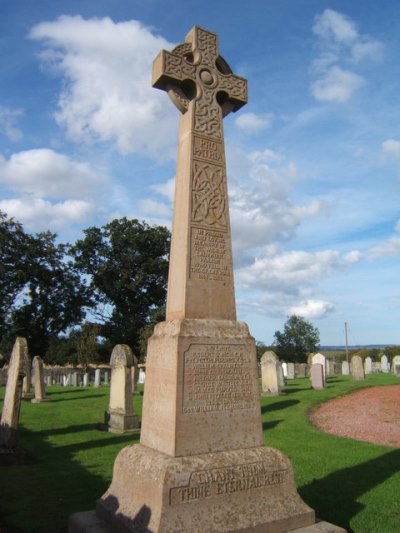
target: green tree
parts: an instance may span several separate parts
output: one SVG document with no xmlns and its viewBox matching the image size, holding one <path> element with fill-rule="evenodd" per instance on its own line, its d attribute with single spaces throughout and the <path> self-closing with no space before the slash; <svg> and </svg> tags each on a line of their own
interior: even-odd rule
<svg viewBox="0 0 400 533">
<path fill-rule="evenodd" d="M 67 254 L 67 245 L 56 244 L 56 235 L 48 232 L 31 235 L 24 231 L 22 225 L 2 213 L 0 221 L 0 258 L 1 270 L 0 295 L 1 299 L 0 328 L 1 346 L 7 353 L 16 336 L 27 337 L 30 353 L 44 356 L 47 350 L 51 339 L 66 331 L 72 326 L 80 323 L 84 316 L 84 309 L 90 302 L 89 296 L 79 274 Z"/>
<path fill-rule="evenodd" d="M 71 250 L 74 256 L 76 266 L 85 276 L 95 303 L 93 314 L 98 322 L 102 323 L 102 335 L 112 344 L 124 343 L 129 345 L 135 353 L 139 352 L 141 330 L 150 324 L 151 318 L 157 310 L 165 304 L 168 267 L 168 258 L 170 234 L 167 228 L 158 226 L 150 226 L 144 222 L 122 218 L 113 221 L 101 227 L 91 227 L 84 231 L 85 237 L 77 241 Z"/>
<path fill-rule="evenodd" d="M 99 355 L 97 343 L 97 338 L 100 334 L 101 328 L 100 324 L 86 322 L 82 326 L 80 331 L 76 335 L 76 351 L 78 364 L 82 365 L 86 371 L 88 364 L 96 362 L 99 360 Z"/>
<path fill-rule="evenodd" d="M 285 323 L 283 332 L 276 331 L 274 335 L 275 340 L 274 342 L 275 350 L 280 358 L 290 362 L 306 362 L 308 354 L 317 350 L 320 342 L 318 329 L 309 322 L 300 316 L 291 315 Z"/>
</svg>

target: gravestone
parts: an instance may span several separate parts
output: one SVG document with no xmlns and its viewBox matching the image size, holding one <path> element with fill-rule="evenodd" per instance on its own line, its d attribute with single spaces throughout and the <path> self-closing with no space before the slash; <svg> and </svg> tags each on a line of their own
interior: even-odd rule
<svg viewBox="0 0 400 533">
<path fill-rule="evenodd" d="M 396 376 L 400 376 L 400 355 L 397 355 L 393 357 L 392 364 L 392 371 Z"/>
<path fill-rule="evenodd" d="M 364 370 L 365 374 L 371 374 L 372 372 L 372 360 L 369 356 L 365 358 L 364 365 Z"/>
<path fill-rule="evenodd" d="M 106 370 L 104 372 L 104 385 L 108 385 L 109 383 L 109 372 L 110 371 Z"/>
<path fill-rule="evenodd" d="M 295 364 L 291 362 L 289 362 L 287 366 L 287 379 L 289 379 L 290 380 L 295 379 Z"/>
<path fill-rule="evenodd" d="M 45 386 L 44 377 L 43 360 L 38 356 L 34 356 L 33 361 L 34 387 L 35 397 L 30 401 L 33 403 L 37 403 L 48 402 L 50 399 L 45 396 Z"/>
<path fill-rule="evenodd" d="M 22 398 L 29 399 L 33 398 L 33 395 L 31 391 L 32 378 L 31 367 L 31 362 L 28 354 L 25 369 L 26 367 L 26 373 L 23 379 L 22 392 Z"/>
<path fill-rule="evenodd" d="M 390 372 L 389 371 L 389 368 L 388 359 L 386 355 L 382 355 L 381 358 L 381 372 L 386 373 Z"/>
<path fill-rule="evenodd" d="M 111 486 L 97 504 L 97 513 L 116 531 L 126 529 L 155 532 L 285 531 L 315 524 L 314 512 L 297 495 L 290 461 L 277 450 L 264 447 L 258 386 L 255 342 L 244 323 L 236 320 L 230 231 L 222 121 L 223 116 L 240 108 L 247 100 L 247 81 L 234 75 L 219 54 L 216 34 L 194 27 L 187 36 L 184 44 L 177 46 L 172 53 L 164 51 L 154 61 L 153 86 L 166 90 L 181 111 L 174 212 L 169 270 L 166 321 L 158 324 L 148 342 L 142 425 L 140 443 L 123 449 L 116 458 Z M 83 531 L 78 515 L 71 519 L 71 531 Z"/>
<path fill-rule="evenodd" d="M 288 364 L 286 362 L 282 362 L 281 365 L 283 373 L 284 378 L 286 378 L 288 374 Z"/>
<path fill-rule="evenodd" d="M 133 355 L 131 349 L 126 345 L 121 344 L 115 346 L 112 353 L 110 361 L 111 369 L 111 379 L 109 409 L 107 419 L 109 431 L 115 433 L 126 433 L 137 429 L 139 425 L 138 418 L 133 409 L 132 398 L 131 368 L 133 363 Z"/>
<path fill-rule="evenodd" d="M 262 356 L 261 361 L 261 372 L 262 394 L 265 396 L 275 396 L 280 394 L 280 389 L 281 389 L 279 377 L 279 361 L 273 361 L 267 358 L 264 360 Z"/>
<path fill-rule="evenodd" d="M 308 373 L 308 365 L 305 363 L 301 363 L 295 366 L 295 372 L 299 378 L 302 378 L 307 377 Z"/>
<path fill-rule="evenodd" d="M 279 385 L 281 388 L 285 386 L 285 381 L 282 366 L 282 365 L 279 360 L 278 363 L 277 367 L 278 377 L 278 381 Z"/>
<path fill-rule="evenodd" d="M 90 382 L 89 381 L 89 373 L 87 372 L 85 372 L 83 376 L 83 386 L 85 387 L 89 386 Z"/>
<path fill-rule="evenodd" d="M 261 360 L 268 361 L 266 360 L 273 361 L 278 361 L 279 359 L 276 353 L 272 351 L 266 351 L 262 356 Z"/>
<path fill-rule="evenodd" d="M 137 386 L 139 379 L 139 374 L 138 361 L 137 357 L 133 354 L 133 362 L 131 370 L 132 391 L 132 394 L 137 394 Z"/>
<path fill-rule="evenodd" d="M 350 373 L 350 365 L 348 361 L 343 361 L 342 364 L 342 371 L 341 369 L 342 375 L 348 376 Z"/>
<path fill-rule="evenodd" d="M 145 370 L 143 368 L 139 368 L 138 375 L 138 383 L 140 384 L 144 384 L 145 382 L 145 376 L 146 378 Z"/>
<path fill-rule="evenodd" d="M 318 354 L 314 354 L 311 358 L 311 364 L 321 364 L 323 368 L 323 373 L 324 383 L 325 383 L 327 375 L 326 374 L 326 359 L 324 355 L 320 353 L 316 353 Z"/>
<path fill-rule="evenodd" d="M 355 380 L 365 380 L 363 361 L 361 357 L 356 355 L 353 355 L 351 359 L 351 370 L 352 378 Z"/>
<path fill-rule="evenodd" d="M 75 387 L 79 386 L 78 385 L 78 373 L 79 372 L 75 371 L 72 373 L 71 380 L 71 385 Z"/>
<path fill-rule="evenodd" d="M 100 387 L 101 383 L 101 369 L 97 368 L 95 370 L 95 374 L 94 387 Z"/>
<path fill-rule="evenodd" d="M 320 390 L 325 388 L 324 369 L 323 365 L 319 363 L 313 363 L 311 366 L 311 384 L 312 388 L 316 390 Z"/>
<path fill-rule="evenodd" d="M 332 371 L 332 365 L 331 361 L 327 358 L 325 358 L 325 369 L 326 373 L 325 376 L 327 377 L 331 376 L 333 372 Z"/>
<path fill-rule="evenodd" d="M 18 464 L 23 462 L 24 458 L 24 453 L 17 449 L 17 435 L 22 393 L 22 387 L 23 379 L 26 374 L 26 367 L 29 360 L 27 343 L 25 338 L 21 337 L 17 337 L 13 347 L 8 368 L 8 374 L 0 422 L 0 464 Z"/>
</svg>

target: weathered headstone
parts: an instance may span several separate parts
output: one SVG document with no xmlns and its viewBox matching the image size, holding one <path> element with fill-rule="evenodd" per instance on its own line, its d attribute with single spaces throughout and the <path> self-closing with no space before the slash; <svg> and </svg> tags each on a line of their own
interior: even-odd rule
<svg viewBox="0 0 400 533">
<path fill-rule="evenodd" d="M 371 357 L 367 356 L 364 361 L 364 370 L 365 374 L 371 374 L 372 372 L 372 361 Z"/>
<path fill-rule="evenodd" d="M 34 356 L 33 361 L 34 387 L 35 397 L 30 401 L 33 403 L 38 403 L 47 402 L 50 400 L 45 395 L 45 384 L 44 379 L 43 360 L 38 356 Z"/>
<path fill-rule="evenodd" d="M 265 396 L 272 396 L 279 395 L 281 387 L 279 377 L 279 361 L 273 361 L 267 358 L 263 359 L 263 356 L 261 359 L 261 372 L 262 394 Z"/>
<path fill-rule="evenodd" d="M 324 355 L 320 353 L 316 353 L 318 354 L 314 354 L 311 358 L 311 363 L 314 364 L 321 364 L 323 368 L 323 372 L 324 384 L 326 380 L 326 359 Z"/>
<path fill-rule="evenodd" d="M 282 365 L 280 361 L 278 361 L 277 369 L 278 375 L 278 381 L 279 385 L 281 388 L 285 386 L 285 381 L 283 372 Z"/>
<path fill-rule="evenodd" d="M 347 360 L 342 362 L 342 375 L 344 375 L 348 376 L 350 373 L 350 365 L 348 361 Z"/>
<path fill-rule="evenodd" d="M 397 355 L 393 357 L 392 364 L 392 371 L 395 375 L 400 376 L 400 355 Z"/>
<path fill-rule="evenodd" d="M 139 379 L 139 374 L 138 361 L 137 357 L 133 354 L 133 362 L 131 370 L 132 391 L 132 395 L 137 393 L 137 386 Z"/>
<path fill-rule="evenodd" d="M 388 357 L 386 355 L 382 355 L 381 358 L 381 372 L 386 373 L 390 372 L 389 371 Z"/>
<path fill-rule="evenodd" d="M 282 362 L 281 365 L 283 373 L 284 378 L 286 378 L 288 374 L 288 363 L 284 362 Z"/>
<path fill-rule="evenodd" d="M 94 387 L 100 387 L 101 383 L 101 370 L 100 368 L 96 368 L 95 370 L 95 374 Z"/>
<path fill-rule="evenodd" d="M 104 385 L 108 385 L 109 383 L 109 372 L 110 371 L 106 370 L 104 372 Z"/>
<path fill-rule="evenodd" d="M 27 359 L 25 364 L 26 372 L 26 373 L 23 379 L 22 392 L 22 398 L 29 399 L 33 398 L 33 395 L 31 391 L 32 376 L 31 369 L 31 362 L 29 356 L 30 355 L 27 355 Z"/>
<path fill-rule="evenodd" d="M 331 361 L 327 358 L 325 358 L 325 369 L 326 373 L 325 376 L 327 377 L 331 376 L 333 372 L 332 371 L 332 366 Z"/>
<path fill-rule="evenodd" d="M 143 368 L 139 368 L 138 375 L 138 382 L 139 384 L 143 384 L 145 383 L 145 379 L 146 375 L 145 370 Z"/>
<path fill-rule="evenodd" d="M 289 362 L 287 366 L 287 379 L 289 379 L 290 380 L 295 379 L 295 364 L 291 362 Z"/>
<path fill-rule="evenodd" d="M 365 380 L 363 361 L 361 357 L 356 355 L 355 355 L 351 357 L 351 366 L 350 364 L 352 377 L 355 380 Z"/>
<path fill-rule="evenodd" d="M 313 389 L 320 390 L 325 388 L 324 367 L 322 364 L 318 363 L 313 363 L 311 366 L 311 385 Z"/>
<path fill-rule="evenodd" d="M 26 374 L 26 364 L 28 360 L 28 351 L 26 339 L 18 336 L 14 344 L 9 364 L 7 381 L 0 422 L 0 458 L 1 464 L 13 463 L 12 456 L 14 453 L 15 458 L 15 462 L 22 462 L 24 457 L 17 453 L 12 450 L 16 450 L 18 426 L 22 393 L 22 387 L 23 379 Z"/>
<path fill-rule="evenodd" d="M 295 372 L 296 372 L 298 377 L 302 378 L 307 377 L 308 373 L 308 365 L 305 363 L 301 363 L 297 365 L 295 365 Z"/>
<path fill-rule="evenodd" d="M 89 373 L 87 372 L 85 372 L 83 376 L 83 386 L 85 387 L 89 386 L 90 383 L 89 378 Z"/>
<path fill-rule="evenodd" d="M 195 26 L 187 36 L 184 44 L 177 46 L 172 53 L 164 51 L 154 60 L 153 85 L 167 91 L 182 112 L 180 130 L 168 289 L 166 321 L 158 324 L 148 342 L 141 439 L 141 443 L 124 449 L 116 458 L 112 485 L 98 502 L 97 511 L 115 530 L 126 528 L 157 532 L 166 531 L 284 531 L 315 524 L 314 512 L 298 497 L 290 461 L 277 450 L 264 447 L 261 420 L 255 343 L 245 324 L 236 320 L 230 231 L 222 121 L 223 116 L 247 103 L 247 81 L 234 75 L 219 54 L 216 35 Z M 70 521 L 79 530 L 78 516 Z"/>
<path fill-rule="evenodd" d="M 129 432 L 139 427 L 138 418 L 133 409 L 132 398 L 131 368 L 133 363 L 133 355 L 131 349 L 126 345 L 121 344 L 115 346 L 112 353 L 110 363 L 112 371 L 111 375 L 110 398 L 108 416 L 108 431 L 116 433 L 124 433 Z"/>
</svg>

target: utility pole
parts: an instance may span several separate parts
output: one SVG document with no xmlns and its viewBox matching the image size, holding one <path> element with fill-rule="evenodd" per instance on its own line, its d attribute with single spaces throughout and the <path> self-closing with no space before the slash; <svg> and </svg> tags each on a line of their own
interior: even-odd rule
<svg viewBox="0 0 400 533">
<path fill-rule="evenodd" d="M 348 346 L 348 335 L 347 322 L 345 322 L 345 338 L 346 354 L 346 358 L 347 362 L 349 361 Z"/>
</svg>

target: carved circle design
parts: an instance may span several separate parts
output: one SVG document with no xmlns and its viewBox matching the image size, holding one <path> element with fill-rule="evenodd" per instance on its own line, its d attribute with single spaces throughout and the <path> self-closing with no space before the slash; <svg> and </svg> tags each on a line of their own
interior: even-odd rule
<svg viewBox="0 0 400 533">
<path fill-rule="evenodd" d="M 202 69 L 200 73 L 200 78 L 201 80 L 204 84 L 209 86 L 213 84 L 214 82 L 214 78 L 211 72 L 207 69 Z"/>
</svg>

